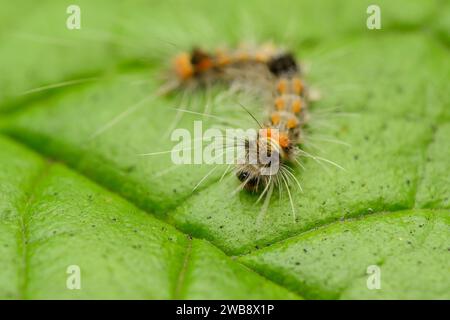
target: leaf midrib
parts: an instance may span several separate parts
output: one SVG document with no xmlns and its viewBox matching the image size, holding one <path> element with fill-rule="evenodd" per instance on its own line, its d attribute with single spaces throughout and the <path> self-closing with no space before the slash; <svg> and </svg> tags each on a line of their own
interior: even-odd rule
<svg viewBox="0 0 450 320">
<path fill-rule="evenodd" d="M 28 246 L 29 242 L 28 229 L 28 218 L 30 211 L 35 199 L 36 191 L 38 187 L 40 182 L 47 176 L 50 169 L 52 165 L 52 161 L 46 161 L 43 166 L 37 174 L 32 180 L 29 187 L 23 208 L 18 212 L 19 214 L 18 220 L 19 226 L 19 230 L 20 234 L 18 248 L 19 246 L 19 256 L 21 256 L 21 273 L 22 275 L 20 279 L 19 290 L 19 296 L 22 300 L 27 298 L 28 275 L 29 269 L 29 263 Z"/>
</svg>

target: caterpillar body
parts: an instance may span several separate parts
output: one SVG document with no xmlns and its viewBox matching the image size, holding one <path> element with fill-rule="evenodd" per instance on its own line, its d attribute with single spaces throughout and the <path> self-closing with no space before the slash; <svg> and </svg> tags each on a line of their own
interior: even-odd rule
<svg viewBox="0 0 450 320">
<path fill-rule="evenodd" d="M 265 193 L 269 199 L 274 187 L 287 187 L 293 179 L 299 184 L 292 172 L 290 164 L 300 163 L 297 158 L 301 151 L 300 147 L 302 136 L 302 131 L 307 119 L 307 110 L 306 105 L 307 99 L 306 90 L 299 66 L 292 54 L 271 45 L 266 45 L 256 48 L 242 48 L 235 50 L 218 50 L 212 54 L 200 49 L 194 49 L 190 52 L 180 53 L 173 61 L 172 68 L 178 87 L 182 86 L 189 87 L 220 81 L 224 81 L 228 83 L 243 83 L 257 89 L 258 94 L 263 97 L 262 101 L 266 104 L 267 116 L 260 129 L 255 141 L 244 141 L 248 159 L 250 144 L 256 145 L 258 152 L 265 152 L 278 162 L 277 172 L 262 175 L 262 171 L 268 167 L 267 163 L 258 162 L 254 163 L 246 162 L 235 166 L 235 174 L 240 181 L 242 188 L 252 192 L 261 192 L 261 198 Z"/>
</svg>

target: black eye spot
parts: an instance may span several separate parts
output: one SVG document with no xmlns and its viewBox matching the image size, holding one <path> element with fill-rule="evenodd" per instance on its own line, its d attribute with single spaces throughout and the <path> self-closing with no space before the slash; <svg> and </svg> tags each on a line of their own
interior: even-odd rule
<svg viewBox="0 0 450 320">
<path fill-rule="evenodd" d="M 242 182 L 246 182 L 245 187 L 245 188 L 250 189 L 255 187 L 258 183 L 258 179 L 257 177 L 253 177 L 249 179 L 251 173 L 244 171 L 241 172 L 237 174 L 238 179 Z"/>
<path fill-rule="evenodd" d="M 243 172 L 239 172 L 237 175 L 238 179 L 242 182 L 243 182 L 248 179 L 249 175 L 249 173 L 245 171 L 241 171 Z"/>
<path fill-rule="evenodd" d="M 279 76 L 283 74 L 299 72 L 299 69 L 295 60 L 292 54 L 288 53 L 285 54 L 271 59 L 268 63 L 269 70 L 274 74 L 274 75 Z"/>
</svg>

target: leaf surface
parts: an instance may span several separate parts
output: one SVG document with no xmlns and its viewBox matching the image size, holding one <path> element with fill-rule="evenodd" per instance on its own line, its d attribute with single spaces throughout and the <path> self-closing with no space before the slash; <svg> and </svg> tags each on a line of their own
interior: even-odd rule
<svg viewBox="0 0 450 320">
<path fill-rule="evenodd" d="M 449 298 L 449 254 L 450 166 L 449 157 L 450 113 L 447 4 L 436 1 L 380 1 L 382 30 L 368 30 L 366 26 L 368 0 L 352 4 L 345 1 L 280 1 L 275 5 L 260 1 L 195 2 L 171 1 L 78 1 L 82 14 L 81 30 L 66 29 L 66 4 L 49 1 L 34 2 L 21 0 L 5 4 L 0 16 L 0 152 L 0 267 L 0 298 L 143 298 L 164 299 L 241 298 L 245 299 L 314 298 Z M 308 85 L 321 93 L 321 99 L 311 105 L 311 120 L 305 135 L 305 150 L 340 165 L 343 171 L 327 162 L 301 157 L 303 167 L 294 172 L 304 191 L 291 187 L 294 211 L 285 189 L 273 196 L 267 214 L 260 220 L 261 204 L 255 205 L 257 196 L 243 192 L 233 193 L 240 183 L 231 175 L 218 181 L 227 166 L 195 165 L 174 166 L 168 153 L 151 157 L 144 154 L 170 150 L 175 143 L 169 140 L 172 126 L 188 129 L 192 134 L 195 121 L 202 121 L 203 130 L 217 126 L 217 120 L 186 113 L 175 123 L 179 107 L 202 113 L 209 102 L 213 114 L 242 127 L 254 125 L 236 102 L 246 97 L 234 96 L 216 102 L 224 87 L 212 88 L 210 101 L 206 92 L 178 93 L 162 97 L 155 96 L 172 55 L 197 45 L 210 49 L 224 44 L 237 45 L 243 40 L 260 42 L 272 40 L 292 50 L 300 58 Z M 381 290 L 368 290 L 366 269 L 372 264 L 381 267 Z M 82 290 L 67 289 L 68 266 L 80 266 Z M 263 109 L 249 99 L 248 106 L 260 121 L 264 119 Z M 202 184 L 194 188 L 207 175 Z"/>
</svg>

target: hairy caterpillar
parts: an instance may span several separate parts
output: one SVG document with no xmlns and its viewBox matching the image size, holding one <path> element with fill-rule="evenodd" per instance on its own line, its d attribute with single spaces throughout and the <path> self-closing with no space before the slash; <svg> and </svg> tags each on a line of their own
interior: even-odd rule
<svg viewBox="0 0 450 320">
<path fill-rule="evenodd" d="M 270 45 L 264 45 L 260 47 L 242 47 L 235 49 L 221 49 L 210 52 L 198 49 L 178 54 L 172 62 L 168 80 L 157 90 L 151 92 L 141 100 L 132 105 L 93 132 L 90 139 L 96 138 L 122 121 L 128 116 L 166 93 L 179 89 L 184 96 L 189 96 L 193 89 L 203 87 L 208 88 L 212 83 L 223 82 L 230 85 L 230 93 L 234 87 L 252 91 L 248 96 L 258 95 L 262 102 L 261 108 L 267 115 L 258 126 L 262 129 L 254 142 L 262 150 L 276 156 L 281 169 L 273 174 L 264 175 L 260 172 L 266 167 L 265 163 L 246 163 L 233 166 L 235 175 L 241 182 L 239 189 L 244 189 L 259 194 L 258 202 L 265 194 L 264 211 L 267 206 L 274 188 L 285 189 L 290 198 L 289 184 L 296 182 L 301 187 L 293 172 L 293 163 L 302 166 L 299 156 L 311 158 L 321 165 L 325 162 L 342 168 L 329 160 L 311 154 L 306 151 L 310 146 L 321 151 L 312 144 L 311 139 L 342 144 L 342 142 L 324 137 L 311 137 L 305 126 L 319 125 L 318 117 L 323 116 L 324 112 L 313 114 L 314 120 L 310 122 L 311 111 L 307 107 L 307 102 L 314 100 L 313 90 L 307 90 L 298 64 L 289 52 Z M 29 90 L 26 94 L 92 80 L 88 78 L 55 84 Z M 142 156 L 172 153 L 172 150 L 138 154 Z M 209 173 L 195 186 L 194 191 L 209 174 Z M 247 149 L 252 141 L 245 141 Z M 291 198 L 292 213 L 295 214 Z"/>
<path fill-rule="evenodd" d="M 262 174 L 263 170 L 267 168 L 268 164 L 260 162 L 253 163 L 247 162 L 235 165 L 235 174 L 241 183 L 241 188 L 253 192 L 261 193 L 259 200 L 266 194 L 266 203 L 270 199 L 273 189 L 285 187 L 288 193 L 293 211 L 293 204 L 288 184 L 293 180 L 301 187 L 293 173 L 290 164 L 300 163 L 297 158 L 303 151 L 300 147 L 302 136 L 302 131 L 307 119 L 307 110 L 306 106 L 307 98 L 305 85 L 301 75 L 299 66 L 291 53 L 268 45 L 260 47 L 251 49 L 243 48 L 235 50 L 218 50 L 212 54 L 199 49 L 193 49 L 190 53 L 184 52 L 174 58 L 172 68 L 175 79 L 176 87 L 183 87 L 190 88 L 207 84 L 218 81 L 224 81 L 231 84 L 240 83 L 257 89 L 259 95 L 263 96 L 263 102 L 268 115 L 263 124 L 259 124 L 260 130 L 254 141 L 245 140 L 246 156 L 247 161 L 251 142 L 255 145 L 258 153 L 266 153 L 279 162 L 278 170 L 269 174 Z"/>
</svg>

